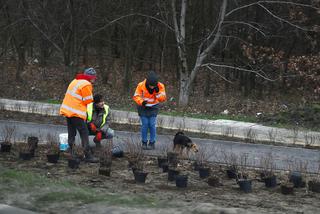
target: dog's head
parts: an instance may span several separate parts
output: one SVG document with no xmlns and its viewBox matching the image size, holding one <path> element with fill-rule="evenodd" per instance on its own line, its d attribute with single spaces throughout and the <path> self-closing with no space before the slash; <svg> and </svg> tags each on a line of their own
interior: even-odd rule
<svg viewBox="0 0 320 214">
<path fill-rule="evenodd" d="M 189 149 L 196 153 L 197 152 L 199 151 L 197 145 L 196 144 L 191 142 L 189 145 Z"/>
</svg>

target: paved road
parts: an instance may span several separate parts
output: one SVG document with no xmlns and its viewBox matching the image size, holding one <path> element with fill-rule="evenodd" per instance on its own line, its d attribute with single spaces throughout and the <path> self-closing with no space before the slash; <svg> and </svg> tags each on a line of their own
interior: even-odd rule
<svg viewBox="0 0 320 214">
<path fill-rule="evenodd" d="M 248 163 L 247 164 L 251 166 L 260 166 L 260 159 L 267 156 L 271 153 L 275 161 L 276 167 L 278 169 L 288 169 L 288 166 L 298 167 L 300 162 L 308 162 L 308 172 L 317 172 L 320 161 L 320 150 L 315 150 L 300 148 L 277 146 L 258 144 L 251 144 L 236 142 L 216 140 L 207 139 L 191 138 L 201 148 L 211 152 L 212 155 L 209 160 L 219 162 L 225 162 L 225 155 L 235 154 L 238 156 L 247 156 Z M 28 136 L 37 136 L 41 139 L 44 139 L 48 132 L 57 136 L 61 133 L 66 133 L 67 130 L 65 126 L 45 124 L 39 124 L 27 122 L 10 121 L 0 120 L 0 131 L 6 126 L 16 126 L 16 132 L 15 137 L 17 141 L 24 140 Z M 114 140 L 114 144 L 122 146 L 126 143 L 133 142 L 139 142 L 139 133 L 132 132 L 116 131 L 116 136 Z M 160 147 L 170 146 L 171 148 L 173 136 L 160 135 L 158 136 L 157 149 L 154 151 L 147 151 L 152 154 L 160 154 Z"/>
</svg>

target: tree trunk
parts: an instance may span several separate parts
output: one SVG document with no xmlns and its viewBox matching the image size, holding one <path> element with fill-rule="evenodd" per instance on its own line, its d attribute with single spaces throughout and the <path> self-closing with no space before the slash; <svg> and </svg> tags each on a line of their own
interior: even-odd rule
<svg viewBox="0 0 320 214">
<path fill-rule="evenodd" d="M 188 72 L 180 72 L 180 83 L 179 100 L 179 105 L 183 107 L 187 106 L 189 101 L 190 89 L 190 85 Z"/>
</svg>

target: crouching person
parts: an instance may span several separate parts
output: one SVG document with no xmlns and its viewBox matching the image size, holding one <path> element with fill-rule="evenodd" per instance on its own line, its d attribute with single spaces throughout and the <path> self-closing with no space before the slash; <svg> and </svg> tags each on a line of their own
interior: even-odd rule
<svg viewBox="0 0 320 214">
<path fill-rule="evenodd" d="M 109 127 L 110 117 L 110 111 L 109 106 L 105 104 L 104 100 L 102 95 L 98 94 L 97 93 L 94 97 L 94 102 L 88 105 L 87 106 L 87 124 L 90 136 L 91 135 L 95 135 L 94 139 L 93 140 L 96 145 L 98 149 L 101 145 L 101 140 L 104 139 L 112 139 L 114 135 L 114 130 L 113 130 Z"/>
</svg>

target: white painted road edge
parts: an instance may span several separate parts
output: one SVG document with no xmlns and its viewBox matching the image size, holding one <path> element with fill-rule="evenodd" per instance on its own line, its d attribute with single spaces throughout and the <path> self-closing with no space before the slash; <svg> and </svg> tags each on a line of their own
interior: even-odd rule
<svg viewBox="0 0 320 214">
<path fill-rule="evenodd" d="M 320 132 L 304 131 L 297 131 L 281 128 L 268 127 L 254 123 L 250 123 L 228 120 L 212 120 L 198 119 L 186 117 L 177 117 L 162 115 L 158 115 L 157 126 L 166 129 L 177 130 L 181 130 L 211 135 L 218 135 L 238 138 L 243 139 L 252 139 L 260 141 L 267 141 L 273 143 L 280 143 L 286 145 L 305 145 L 320 146 Z M 58 116 L 59 112 L 60 104 L 51 104 L 39 102 L 7 99 L 0 99 L 0 109 L 5 110 L 39 114 L 53 116 Z M 115 110 L 110 106 L 112 114 L 112 123 L 124 124 L 139 125 L 140 123 L 138 113 L 134 112 Z"/>
</svg>

